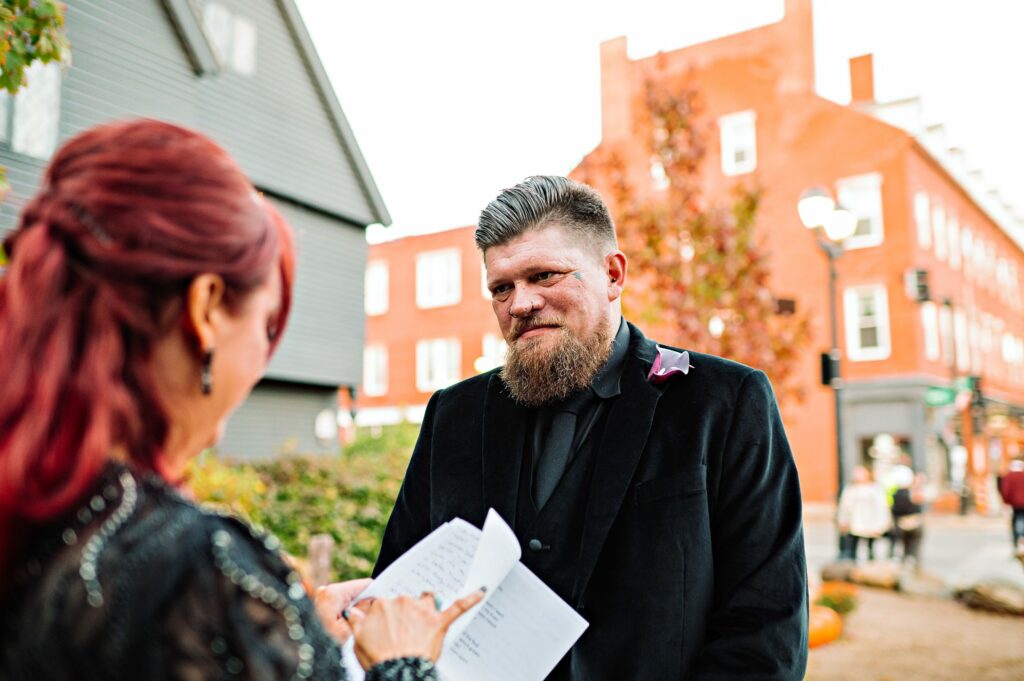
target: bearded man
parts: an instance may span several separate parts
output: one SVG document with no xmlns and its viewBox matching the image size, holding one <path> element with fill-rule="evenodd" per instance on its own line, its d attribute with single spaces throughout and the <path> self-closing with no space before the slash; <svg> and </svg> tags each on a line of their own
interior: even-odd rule
<svg viewBox="0 0 1024 681">
<path fill-rule="evenodd" d="M 655 344 L 622 318 L 620 300 L 628 271 L 607 208 L 595 190 L 562 177 L 537 176 L 503 192 L 482 211 L 475 237 L 483 256 L 494 311 L 509 348 L 504 368 L 473 377 L 433 394 L 374 571 L 378 573 L 433 529 L 458 516 L 480 526 L 491 506 L 512 526 L 522 546 L 524 563 L 590 623 L 585 632 L 548 678 L 562 680 L 803 679 L 806 660 L 806 571 L 797 474 L 770 384 L 762 372 L 716 357 Z"/>
</svg>

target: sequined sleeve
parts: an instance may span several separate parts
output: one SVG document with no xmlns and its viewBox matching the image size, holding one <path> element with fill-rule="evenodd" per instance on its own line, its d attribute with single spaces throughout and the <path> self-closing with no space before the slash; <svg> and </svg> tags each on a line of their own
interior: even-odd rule
<svg viewBox="0 0 1024 681">
<path fill-rule="evenodd" d="M 248 529 L 238 524 L 214 529 L 209 540 L 213 570 L 198 570 L 192 587 L 186 590 L 167 623 L 167 630 L 177 636 L 180 653 L 172 663 L 178 667 L 175 677 L 190 678 L 199 672 L 203 678 L 225 674 L 254 679 L 344 679 L 339 648 L 322 627 L 299 579 L 263 542 L 270 541 L 248 533 Z M 401 658 L 376 665 L 367 675 L 367 681 L 435 681 L 437 677 L 432 662 L 417 658 Z M 197 628 L 197 616 L 210 620 Z"/>
<path fill-rule="evenodd" d="M 405 657 L 382 662 L 374 666 L 367 674 L 366 681 L 438 681 L 439 677 L 434 666 L 430 661 L 423 658 Z"/>
<path fill-rule="evenodd" d="M 262 541 L 273 541 L 254 536 L 242 523 L 216 518 L 206 532 L 206 545 L 175 594 L 174 600 L 159 624 L 170 651 L 167 661 L 173 678 L 208 678 L 233 677 L 264 680 L 279 679 L 337 679 L 340 656 L 337 646 L 321 627 L 299 579 Z"/>
<path fill-rule="evenodd" d="M 340 649 L 323 628 L 297 574 L 280 558 L 277 541 L 238 521 L 202 511 L 156 479 L 139 479 L 122 466 L 108 466 L 93 492 L 75 512 L 36 533 L 0 607 L 0 679 L 103 678 L 186 679 L 234 678 L 259 680 L 302 679 L 345 680 Z M 383 662 L 367 672 L 367 681 L 437 681 L 436 671 L 428 660 L 409 658 Z"/>
</svg>

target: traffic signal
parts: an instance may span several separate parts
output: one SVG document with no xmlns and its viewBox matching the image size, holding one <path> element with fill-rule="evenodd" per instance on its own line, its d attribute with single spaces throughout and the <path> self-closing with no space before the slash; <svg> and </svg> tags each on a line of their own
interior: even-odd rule
<svg viewBox="0 0 1024 681">
<path fill-rule="evenodd" d="M 840 366 L 838 358 L 833 358 L 830 353 L 821 353 L 820 359 L 821 363 L 821 384 L 827 386 L 831 386 L 833 379 L 838 379 L 840 376 Z"/>
</svg>

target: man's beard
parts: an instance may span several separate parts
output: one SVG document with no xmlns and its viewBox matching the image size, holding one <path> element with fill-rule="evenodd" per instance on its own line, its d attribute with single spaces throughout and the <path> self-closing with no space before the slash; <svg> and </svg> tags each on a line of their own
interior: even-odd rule
<svg viewBox="0 0 1024 681">
<path fill-rule="evenodd" d="M 517 321 L 510 334 L 512 338 L 501 373 L 502 378 L 516 402 L 528 407 L 536 407 L 559 402 L 588 387 L 597 373 L 607 361 L 611 351 L 611 335 L 606 326 L 601 323 L 587 338 L 577 338 L 558 320 L 544 320 L 525 319 Z M 525 339 L 518 337 L 529 329 L 550 324 L 558 326 L 555 339 L 545 338 L 546 334 Z"/>
</svg>

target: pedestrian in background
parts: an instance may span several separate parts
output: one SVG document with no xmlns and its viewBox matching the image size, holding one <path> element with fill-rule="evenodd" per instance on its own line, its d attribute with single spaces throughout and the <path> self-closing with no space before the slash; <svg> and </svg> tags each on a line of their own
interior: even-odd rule
<svg viewBox="0 0 1024 681">
<path fill-rule="evenodd" d="M 857 560 L 858 549 L 862 539 L 867 543 L 867 560 L 874 560 L 874 542 L 888 531 L 892 525 L 892 516 L 885 491 L 881 484 L 874 481 L 869 470 L 863 466 L 855 466 L 853 473 L 853 480 L 843 491 L 839 499 L 838 519 L 839 531 L 850 535 L 848 559 Z"/>
<path fill-rule="evenodd" d="M 1012 508 L 1011 529 L 1014 544 L 1015 554 L 1019 556 L 1024 556 L 1024 454 L 1018 453 L 1005 467 L 999 479 L 999 490 L 1004 502 Z"/>
<path fill-rule="evenodd" d="M 920 567 L 920 547 L 923 536 L 924 526 L 923 506 L 925 499 L 925 490 L 926 476 L 922 473 L 912 474 L 909 482 L 902 477 L 892 495 L 892 508 L 893 526 L 892 530 L 893 542 L 890 548 L 890 558 L 894 557 L 896 544 L 901 545 L 901 560 L 904 564 L 912 560 L 915 568 Z"/>
</svg>

